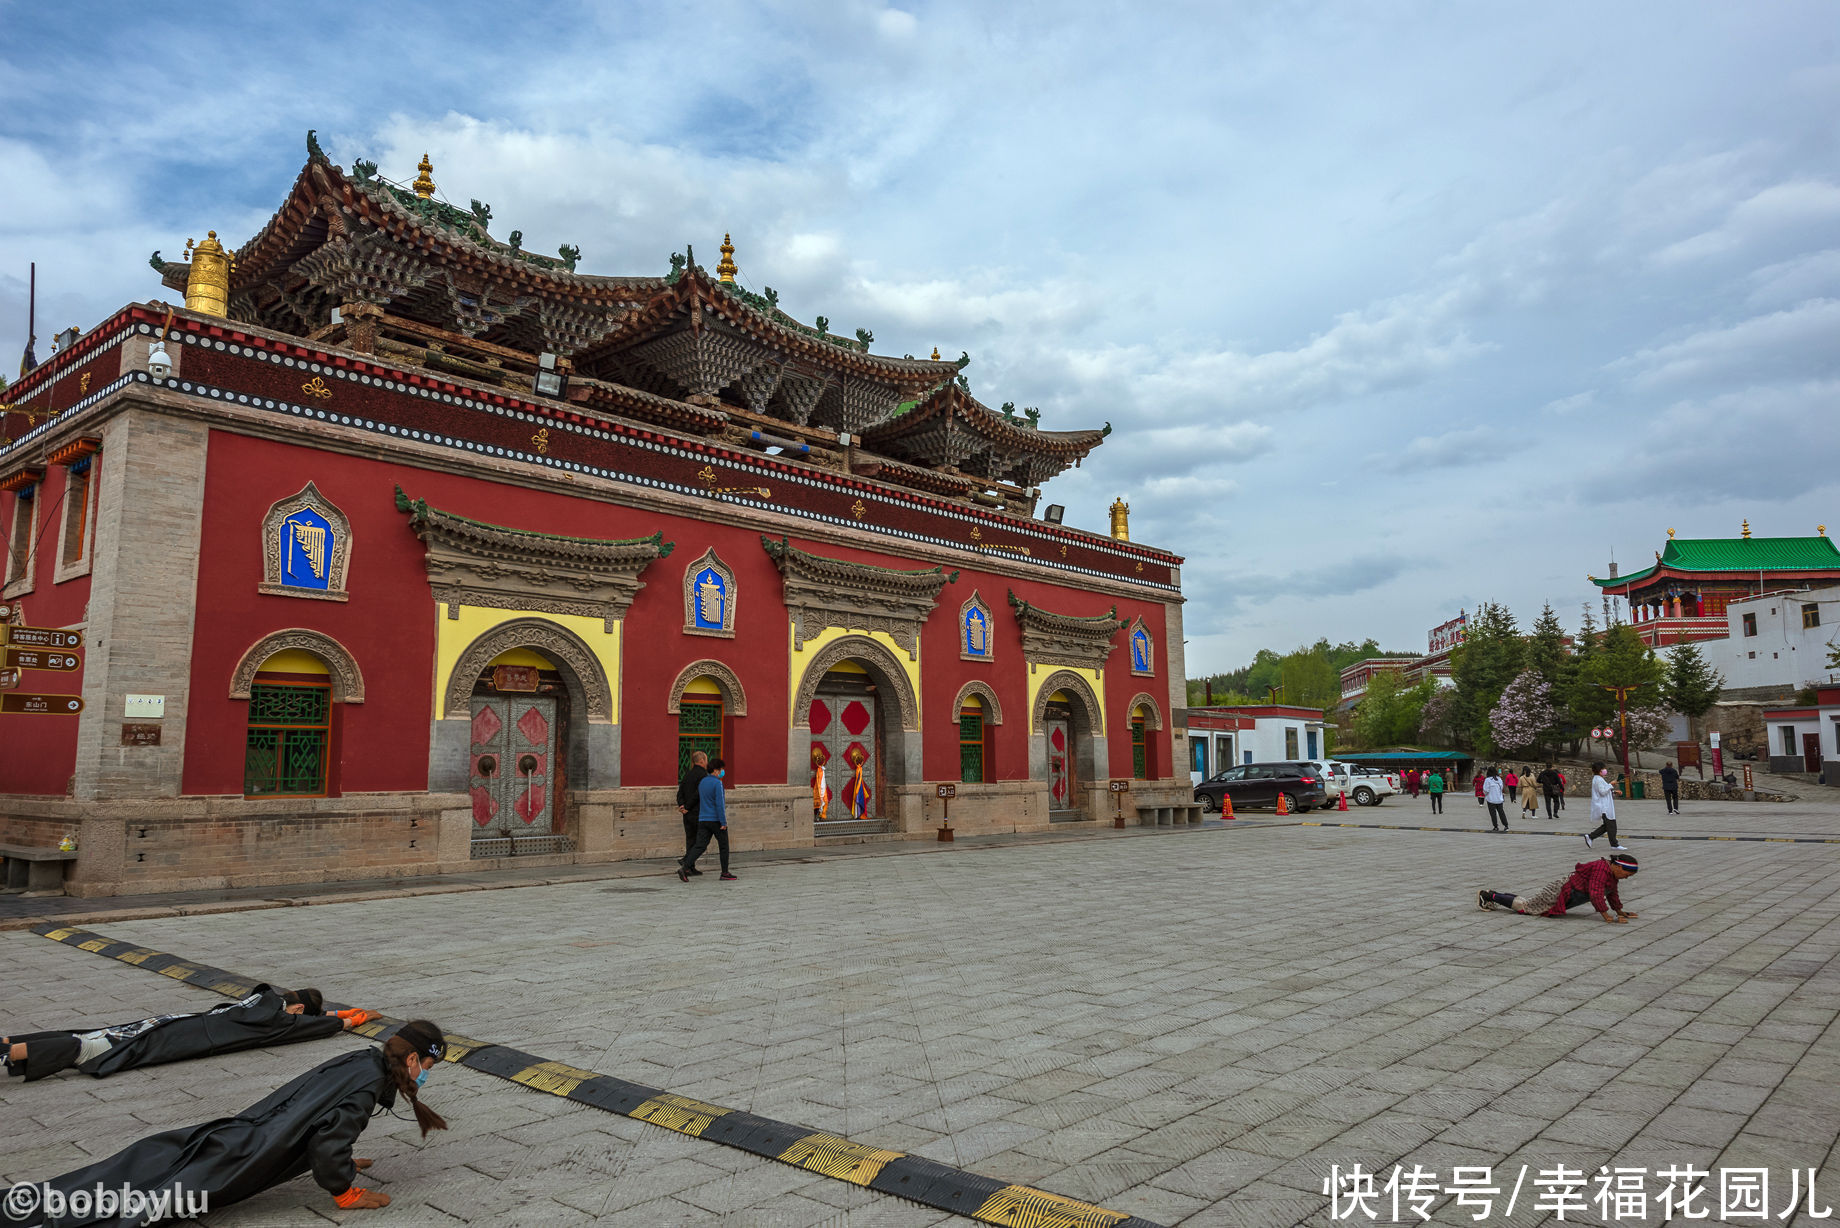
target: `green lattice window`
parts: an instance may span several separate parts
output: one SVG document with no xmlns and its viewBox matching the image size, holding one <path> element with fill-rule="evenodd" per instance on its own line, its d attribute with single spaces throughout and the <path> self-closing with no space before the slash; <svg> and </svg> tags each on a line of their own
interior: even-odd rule
<svg viewBox="0 0 1840 1228">
<path fill-rule="evenodd" d="M 252 687 L 245 759 L 245 795 L 250 796 L 321 796 L 326 793 L 331 696 L 328 686 L 258 684 Z"/>
<path fill-rule="evenodd" d="M 681 700 L 678 719 L 679 779 L 689 771 L 692 754 L 702 750 L 711 760 L 724 756 L 723 739 L 723 705 L 720 697 L 684 695 Z"/>
<path fill-rule="evenodd" d="M 1132 755 L 1134 780 L 1147 780 L 1147 744 L 1145 719 L 1139 717 L 1131 720 Z"/>
<path fill-rule="evenodd" d="M 967 707 L 961 710 L 959 721 L 961 765 L 961 782 L 982 783 L 985 778 L 985 735 L 983 714 L 980 708 Z"/>
</svg>

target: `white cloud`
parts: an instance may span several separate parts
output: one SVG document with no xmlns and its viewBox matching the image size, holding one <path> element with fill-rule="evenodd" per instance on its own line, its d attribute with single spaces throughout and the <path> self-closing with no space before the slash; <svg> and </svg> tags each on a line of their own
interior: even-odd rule
<svg viewBox="0 0 1840 1228">
<path fill-rule="evenodd" d="M 1840 369 L 1840 348 L 1834 344 L 1840 333 L 1840 299 L 1817 299 L 1780 311 L 1749 318 L 1732 325 L 1707 328 L 1670 343 L 1641 350 L 1613 365 L 1633 372 L 1633 383 L 1639 388 L 1740 380 L 1777 380 L 1787 377 L 1819 374 Z"/>
<path fill-rule="evenodd" d="M 1500 429 L 1480 425 L 1448 431 L 1435 436 L 1421 436 L 1410 441 L 1405 448 L 1405 457 L 1416 466 L 1439 467 L 1477 463 L 1496 454 L 1503 440 Z"/>
</svg>

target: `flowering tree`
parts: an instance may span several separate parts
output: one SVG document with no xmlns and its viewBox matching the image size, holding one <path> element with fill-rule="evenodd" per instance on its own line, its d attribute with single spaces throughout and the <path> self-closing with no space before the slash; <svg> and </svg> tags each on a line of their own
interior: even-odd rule
<svg viewBox="0 0 1840 1228">
<path fill-rule="evenodd" d="M 1419 729 L 1421 735 L 1434 740 L 1449 735 L 1456 708 L 1456 693 L 1453 688 L 1439 687 L 1426 701 L 1420 714 Z"/>
<path fill-rule="evenodd" d="M 1666 739 L 1672 727 L 1672 718 L 1667 709 L 1659 705 L 1630 708 L 1627 713 L 1629 744 L 1632 749 L 1652 747 Z"/>
<path fill-rule="evenodd" d="M 1507 752 L 1530 753 L 1538 748 L 1560 718 L 1560 709 L 1553 701 L 1551 684 L 1536 671 L 1529 669 L 1521 672 L 1504 690 L 1499 701 L 1488 714 L 1491 738 L 1498 748 Z"/>
</svg>

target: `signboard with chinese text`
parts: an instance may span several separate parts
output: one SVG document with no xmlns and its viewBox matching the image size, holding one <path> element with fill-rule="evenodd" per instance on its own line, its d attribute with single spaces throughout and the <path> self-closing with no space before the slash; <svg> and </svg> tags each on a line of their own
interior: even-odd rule
<svg viewBox="0 0 1840 1228">
<path fill-rule="evenodd" d="M 52 649 L 79 649 L 83 642 L 83 633 L 54 628 L 8 625 L 0 627 L 0 645 L 9 644 L 16 646 Z"/>
<path fill-rule="evenodd" d="M 1432 629 L 1428 636 L 1428 655 L 1434 655 L 1454 648 L 1463 641 L 1467 620 L 1466 613 L 1460 613 L 1458 617 Z"/>
<path fill-rule="evenodd" d="M 83 707 L 83 699 L 76 695 L 9 692 L 0 696 L 0 714 L 67 715 L 79 713 Z"/>
</svg>

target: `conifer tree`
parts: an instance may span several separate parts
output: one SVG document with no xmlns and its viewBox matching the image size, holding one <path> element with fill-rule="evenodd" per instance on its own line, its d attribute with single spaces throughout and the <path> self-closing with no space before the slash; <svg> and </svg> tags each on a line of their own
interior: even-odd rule
<svg viewBox="0 0 1840 1228">
<path fill-rule="evenodd" d="M 1463 644 L 1453 654 L 1453 678 L 1458 689 L 1453 725 L 1459 737 L 1484 750 L 1492 749 L 1489 715 L 1519 671 L 1526 650 L 1513 615 L 1503 604 L 1482 602 L 1467 625 Z"/>
<path fill-rule="evenodd" d="M 1534 670 L 1553 688 L 1559 687 L 1565 657 L 1564 631 L 1550 603 L 1545 603 L 1541 614 L 1533 626 L 1526 645 L 1526 666 Z"/>
<path fill-rule="evenodd" d="M 1723 675 L 1708 664 L 1695 644 L 1685 643 L 1674 648 L 1670 654 L 1663 688 L 1665 701 L 1673 710 L 1695 719 L 1703 717 L 1716 700 L 1724 684 Z"/>
</svg>

